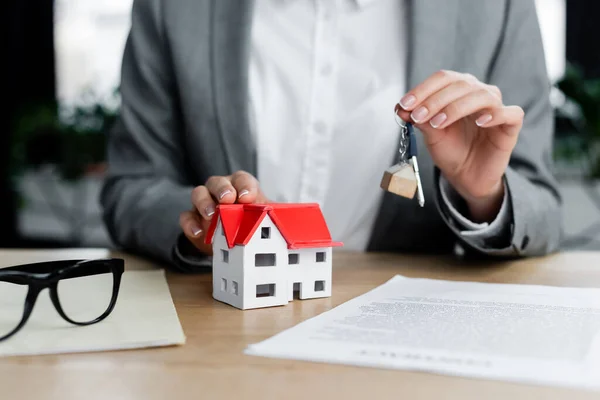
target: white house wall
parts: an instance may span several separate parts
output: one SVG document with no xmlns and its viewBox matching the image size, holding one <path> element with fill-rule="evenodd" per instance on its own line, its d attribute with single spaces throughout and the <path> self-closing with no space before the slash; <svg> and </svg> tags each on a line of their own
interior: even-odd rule
<svg viewBox="0 0 600 400">
<path fill-rule="evenodd" d="M 289 250 L 290 254 L 298 254 L 299 258 L 299 263 L 295 265 L 288 265 L 288 286 L 289 300 L 293 300 L 294 283 L 300 283 L 299 299 L 306 299 L 331 296 L 332 290 L 332 247 L 328 248 L 307 248 L 295 250 Z M 316 262 L 316 252 L 325 252 L 325 262 Z M 316 282 L 323 282 L 323 290 L 315 290 L 315 286 Z"/>
<path fill-rule="evenodd" d="M 283 237 L 269 216 L 266 215 L 260 225 L 254 233 L 248 244 L 243 248 L 244 272 L 244 287 L 243 308 L 245 309 L 283 305 L 288 303 L 288 278 L 287 274 L 288 260 L 287 244 Z M 270 254 L 275 254 L 275 266 L 255 266 L 255 254 Z M 274 284 L 275 288 L 274 296 L 262 297 L 257 297 L 257 285 Z M 270 237 L 266 239 L 261 238 L 262 227 L 270 228 Z"/>
<path fill-rule="evenodd" d="M 243 297 L 245 293 L 244 287 L 243 270 L 243 254 L 244 248 L 240 246 L 236 246 L 231 249 L 229 249 L 219 220 L 213 239 L 213 297 L 217 300 L 224 302 L 238 308 L 243 308 Z M 223 256 L 221 250 L 228 251 L 229 263 L 223 262 Z"/>
<path fill-rule="evenodd" d="M 306 299 L 332 296 L 332 248 L 312 248 L 293 250 L 288 250 L 287 243 L 269 216 L 267 214 L 246 246 L 239 246 L 229 249 L 219 219 L 213 238 L 213 295 L 215 299 L 241 309 L 249 309 L 285 305 L 294 298 L 294 285 L 299 284 L 299 299 Z M 275 254 L 275 266 L 255 266 L 255 254 Z M 275 284 L 274 296 L 257 296 L 257 285 L 268 285 Z M 289 264 L 288 254 L 298 254 L 298 264 Z M 261 237 L 263 227 L 270 228 L 270 238 Z M 320 252 L 325 253 L 325 261 L 317 262 L 316 254 Z M 228 263 L 223 260 L 222 249 L 228 252 Z"/>
</svg>

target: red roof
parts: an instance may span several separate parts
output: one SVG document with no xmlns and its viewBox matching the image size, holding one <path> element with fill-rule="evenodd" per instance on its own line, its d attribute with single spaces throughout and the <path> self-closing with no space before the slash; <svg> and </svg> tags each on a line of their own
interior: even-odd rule
<svg viewBox="0 0 600 400">
<path fill-rule="evenodd" d="M 295 204 L 291 203 L 271 203 L 267 204 L 224 204 L 218 205 L 205 239 L 206 244 L 211 244 L 219 220 L 222 221 L 225 235 L 229 248 L 239 245 L 246 245 L 249 241 L 267 213 L 286 241 L 289 249 L 293 249 L 317 247 L 332 247 L 343 246 L 341 242 L 332 241 L 326 222 L 318 204 L 310 203 Z"/>
</svg>

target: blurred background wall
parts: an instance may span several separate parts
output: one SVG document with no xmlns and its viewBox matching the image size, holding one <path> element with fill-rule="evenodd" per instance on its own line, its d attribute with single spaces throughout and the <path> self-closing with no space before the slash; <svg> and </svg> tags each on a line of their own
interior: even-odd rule
<svg viewBox="0 0 600 400">
<path fill-rule="evenodd" d="M 104 172 L 104 135 L 116 116 L 119 101 L 118 92 L 121 58 L 130 24 L 131 0 L 8 0 L 10 71 L 7 78 L 12 100 L 6 115 L 2 138 L 2 204 L 0 246 L 28 247 L 33 246 L 108 246 L 112 245 L 101 220 L 98 196 Z"/>
<path fill-rule="evenodd" d="M 0 247 L 113 246 L 101 222 L 98 195 L 104 172 L 104 143 L 106 134 L 118 112 L 118 91 L 121 57 L 130 24 L 131 0 L 5 0 L 7 11 L 3 26 L 8 42 L 6 84 L 8 88 L 0 138 Z M 556 110 L 556 141 L 555 168 L 565 200 L 564 216 L 566 232 L 565 248 L 600 248 L 600 59 L 600 2 L 589 0 L 536 0 L 550 80 L 554 88 L 551 100 Z"/>
<path fill-rule="evenodd" d="M 11 246 L 20 243 L 16 225 L 17 201 L 11 180 L 10 162 L 13 150 L 12 141 L 14 116 L 29 104 L 51 101 L 55 96 L 55 79 L 53 34 L 54 26 L 52 18 L 53 12 L 53 2 L 49 0 L 5 0 L 5 19 L 1 25 L 5 31 L 3 37 L 7 38 L 4 62 L 5 74 L 3 78 L 6 97 L 2 114 L 0 141 L 0 246 Z"/>
</svg>

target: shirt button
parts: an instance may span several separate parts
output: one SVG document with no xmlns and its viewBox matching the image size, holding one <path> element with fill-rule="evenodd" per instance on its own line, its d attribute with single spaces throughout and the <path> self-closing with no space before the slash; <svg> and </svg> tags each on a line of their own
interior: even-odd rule
<svg viewBox="0 0 600 400">
<path fill-rule="evenodd" d="M 321 134 L 325 133 L 326 129 L 326 124 L 322 121 L 317 121 L 316 123 L 315 121 L 313 128 L 316 133 Z"/>
</svg>

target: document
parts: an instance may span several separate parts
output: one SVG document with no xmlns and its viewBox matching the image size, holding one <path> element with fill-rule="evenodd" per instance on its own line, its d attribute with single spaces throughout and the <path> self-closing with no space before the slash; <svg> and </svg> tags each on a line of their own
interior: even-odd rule
<svg viewBox="0 0 600 400">
<path fill-rule="evenodd" d="M 465 377 L 600 390 L 600 288 L 568 288 L 525 285 L 460 282 L 410 278 L 396 276 L 378 288 L 257 344 L 250 345 L 245 352 L 250 355 L 362 366 L 420 371 Z"/>
<path fill-rule="evenodd" d="M 185 337 L 174 306 L 163 270 L 126 270 L 123 275 L 118 300 L 112 313 L 104 320 L 93 325 L 83 326 L 72 325 L 61 318 L 52 304 L 47 290 L 43 291 L 38 298 L 29 321 L 16 335 L 0 343 L 0 356 L 38 355 L 43 354 L 89 352 L 152 347 L 185 344 Z M 76 285 L 74 281 L 59 287 L 59 295 L 64 303 L 63 307 L 84 307 L 91 310 L 105 310 L 112 286 L 93 284 L 98 281 L 79 278 Z M 14 302 L 14 297 L 8 298 L 10 291 L 0 291 L 0 303 L 5 305 L 3 312 L 11 311 L 6 307 L 20 307 L 13 310 L 20 313 L 24 302 Z"/>
</svg>

